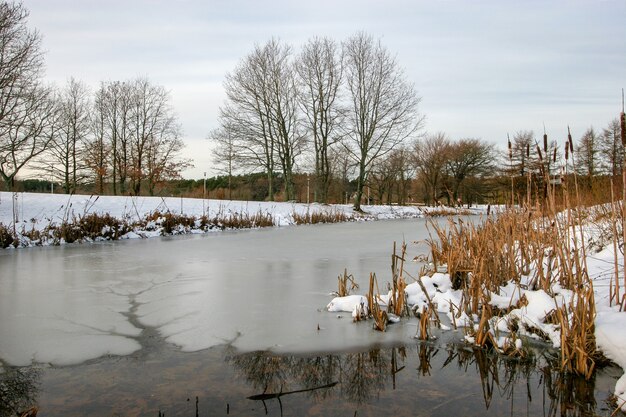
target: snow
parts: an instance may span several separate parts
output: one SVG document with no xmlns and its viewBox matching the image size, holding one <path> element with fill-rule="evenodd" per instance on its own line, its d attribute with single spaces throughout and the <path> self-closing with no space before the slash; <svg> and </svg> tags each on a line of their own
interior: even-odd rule
<svg viewBox="0 0 626 417">
<path fill-rule="evenodd" d="M 416 206 L 389 206 L 367 205 L 362 206 L 363 213 L 354 213 L 352 205 L 341 204 L 327 205 L 315 203 L 310 204 L 287 202 L 262 202 L 198 199 L 169 197 L 99 196 L 0 192 L 0 223 L 11 228 L 15 226 L 17 232 L 22 235 L 20 239 L 21 245 L 50 244 L 50 242 L 31 242 L 26 235 L 31 230 L 43 231 L 50 226 L 59 226 L 65 222 L 72 223 L 90 213 L 107 214 L 130 223 L 137 222 L 156 212 L 179 214 L 199 218 L 205 215 L 209 218 L 223 218 L 239 214 L 243 215 L 270 214 L 277 226 L 287 226 L 295 224 L 293 213 L 300 215 L 319 213 L 335 214 L 340 212 L 350 218 L 367 220 L 422 217 L 423 211 Z M 121 238 L 128 239 L 148 238 L 162 235 L 160 225 L 153 221 L 140 230 L 132 230 Z M 174 234 L 187 233 L 202 233 L 198 227 L 190 230 L 177 230 Z"/>
<path fill-rule="evenodd" d="M 368 305 L 367 298 L 361 295 L 348 295 L 350 296 L 339 297 L 335 297 L 326 307 L 327 310 L 331 312 L 352 312 L 359 306 L 363 304 L 365 308 L 369 308 Z"/>
</svg>

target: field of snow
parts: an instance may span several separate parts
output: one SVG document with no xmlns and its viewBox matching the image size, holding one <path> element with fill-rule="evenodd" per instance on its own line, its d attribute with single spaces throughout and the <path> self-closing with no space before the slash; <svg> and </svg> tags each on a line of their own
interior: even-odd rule
<svg viewBox="0 0 626 417">
<path fill-rule="evenodd" d="M 323 212 L 328 213 L 342 213 L 349 217 L 366 220 L 377 219 L 409 218 L 423 216 L 423 210 L 415 206 L 389 206 L 367 205 L 362 207 L 364 213 L 355 213 L 351 205 L 330 205 L 283 202 L 264 202 L 192 199 L 188 198 L 160 197 L 100 196 L 30 193 L 18 193 L 0 192 L 0 223 L 11 228 L 15 225 L 17 231 L 42 230 L 50 226 L 58 226 L 65 222 L 72 222 L 90 213 L 107 214 L 130 223 L 140 221 L 154 212 L 179 214 L 198 218 L 204 215 L 210 218 L 241 214 L 254 215 L 258 213 L 271 215 L 276 225 L 285 226 L 294 224 L 293 213 L 301 215 Z M 127 238 L 161 235 L 153 230 L 140 233 L 128 234 Z"/>
</svg>

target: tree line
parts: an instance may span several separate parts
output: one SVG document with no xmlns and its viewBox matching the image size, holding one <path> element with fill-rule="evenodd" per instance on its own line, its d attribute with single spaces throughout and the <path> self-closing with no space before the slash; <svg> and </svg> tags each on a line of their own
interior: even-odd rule
<svg viewBox="0 0 626 417">
<path fill-rule="evenodd" d="M 267 174 L 268 199 L 274 200 L 274 173 L 279 172 L 282 178 L 284 198 L 291 201 L 296 197 L 294 175 L 299 167 L 312 167 L 316 201 L 327 202 L 332 178 L 349 172 L 355 179 L 354 201 L 355 209 L 359 210 L 366 184 L 375 164 L 419 131 L 423 118 L 418 111 L 419 97 L 413 85 L 408 82 L 396 60 L 382 44 L 366 33 L 358 33 L 341 43 L 328 38 L 312 38 L 297 52 L 289 45 L 274 39 L 255 47 L 226 78 L 224 85 L 227 97 L 219 112 L 219 127 L 208 135 L 215 144 L 215 162 L 230 177 L 235 173 L 261 171 Z"/>
<path fill-rule="evenodd" d="M 294 200 L 299 194 L 296 185 L 303 187 L 302 173 L 312 173 L 305 181 L 312 180 L 312 200 L 320 202 L 345 202 L 348 193 L 358 211 L 362 202 L 448 204 L 479 202 L 503 202 L 505 192 L 529 195 L 527 189 L 544 187 L 542 172 L 554 177 L 563 174 L 563 149 L 554 141 L 544 146 L 532 131 L 518 131 L 509 140 L 509 155 L 483 139 L 469 137 L 452 140 L 443 132 L 430 134 L 422 132 L 423 117 L 418 110 L 420 98 L 395 59 L 380 41 L 365 33 L 358 33 L 341 42 L 328 38 L 312 38 L 296 51 L 293 46 L 275 39 L 256 45 L 226 77 L 224 85 L 227 97 L 220 109 L 218 127 L 208 135 L 212 142 L 215 165 L 228 180 L 228 197 L 233 189 L 232 178 L 253 173 L 265 173 L 266 199 L 273 200 L 278 191 L 282 200 Z M 599 133 L 590 128 L 576 144 L 576 158 L 572 158 L 570 171 L 590 179 L 597 176 L 618 176 L 622 168 L 624 147 L 620 140 L 620 124 L 615 120 Z M 276 190 L 277 178 L 282 183 L 282 190 Z M 541 162 L 537 150 L 546 154 Z M 514 189 L 507 187 L 513 177 Z"/>
<path fill-rule="evenodd" d="M 87 183 L 94 184 L 94 192 L 141 195 L 143 186 L 152 195 L 158 182 L 179 177 L 181 171 L 192 162 L 181 157 L 183 146 L 181 126 L 170 104 L 170 97 L 164 87 L 154 84 L 146 78 L 103 82 L 93 95 L 83 82 L 71 78 L 63 88 L 43 84 L 44 58 L 41 49 L 41 35 L 27 26 L 28 12 L 22 4 L 3 1 L 0 5 L 0 174 L 7 189 L 13 190 L 18 173 L 27 168 L 38 175 L 60 185 L 65 193 L 75 193 L 78 187 Z"/>
</svg>

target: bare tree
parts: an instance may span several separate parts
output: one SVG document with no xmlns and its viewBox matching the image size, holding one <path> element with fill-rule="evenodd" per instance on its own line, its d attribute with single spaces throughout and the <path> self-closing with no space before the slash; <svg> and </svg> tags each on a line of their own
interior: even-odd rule
<svg viewBox="0 0 626 417">
<path fill-rule="evenodd" d="M 47 150 L 54 137 L 58 114 L 58 109 L 51 89 L 36 85 L 27 93 L 23 91 L 21 99 L 16 104 L 10 116 L 5 118 L 0 125 L 0 174 L 9 190 L 13 190 L 15 177 L 24 166 L 42 153 Z"/>
<path fill-rule="evenodd" d="M 213 162 L 215 167 L 221 172 L 226 173 L 228 180 L 228 199 L 232 201 L 232 177 L 237 167 L 238 156 L 240 153 L 237 147 L 238 146 L 232 134 L 233 129 L 227 129 L 219 128 L 214 130 L 210 133 L 209 138 L 214 144 L 213 151 Z"/>
<path fill-rule="evenodd" d="M 237 157 L 242 167 L 252 170 L 261 169 L 266 172 L 268 183 L 268 197 L 270 201 L 274 199 L 273 179 L 274 175 L 276 140 L 270 128 L 269 99 L 266 87 L 269 70 L 265 61 L 263 49 L 257 45 L 252 53 L 243 59 L 232 73 L 226 75 L 224 86 L 227 96 L 227 101 L 220 109 L 220 126 L 224 133 L 237 143 L 238 153 Z"/>
<path fill-rule="evenodd" d="M 365 33 L 359 33 L 346 41 L 343 45 L 345 75 L 348 94 L 349 106 L 346 123 L 348 127 L 346 146 L 350 151 L 358 167 L 357 186 L 354 204 L 355 210 L 360 210 L 364 186 L 373 163 L 378 158 L 388 153 L 420 129 L 423 118 L 418 115 L 417 109 L 420 99 L 417 95 L 413 86 L 406 82 L 404 75 L 395 60 L 381 44 Z"/>
<path fill-rule="evenodd" d="M 405 204 L 408 197 L 408 193 L 413 175 L 412 161 L 410 159 L 410 152 L 403 146 L 395 149 L 385 156 L 378 159 L 374 164 L 369 176 L 368 184 L 376 193 L 377 200 L 381 205 L 385 202 L 384 198 L 386 195 L 386 204 L 390 205 L 395 202 L 401 205 Z"/>
<path fill-rule="evenodd" d="M 168 95 L 164 87 L 153 85 L 147 78 L 139 78 L 129 83 L 131 87 L 130 100 L 130 173 L 131 188 L 134 195 L 140 195 L 142 182 L 147 176 L 145 170 L 146 154 L 151 141 L 154 141 L 156 136 L 163 134 L 169 135 L 168 131 L 174 129 L 168 105 Z M 156 149 L 152 152 L 156 156 Z"/>
<path fill-rule="evenodd" d="M 603 160 L 607 167 L 608 174 L 616 178 L 621 174 L 623 161 L 624 149 L 621 140 L 621 132 L 620 121 L 614 118 L 604 130 L 600 138 L 600 150 Z"/>
<path fill-rule="evenodd" d="M 517 131 L 513 137 L 511 153 L 511 169 L 513 170 L 512 174 L 515 176 L 524 176 L 536 169 L 537 162 L 534 149 L 533 149 L 535 142 L 534 132 L 530 131 Z"/>
<path fill-rule="evenodd" d="M 341 58 L 336 43 L 328 38 L 314 38 L 305 45 L 296 62 L 296 69 L 300 90 L 299 99 L 300 105 L 306 118 L 306 130 L 312 142 L 315 156 L 315 192 L 316 200 L 325 203 L 327 202 L 332 170 L 330 165 L 329 150 L 339 139 L 338 126 L 342 120 L 339 92 L 342 81 L 343 71 Z"/>
<path fill-rule="evenodd" d="M 226 76 L 225 86 L 227 100 L 220 110 L 220 128 L 229 133 L 237 145 L 239 151 L 238 158 L 242 165 L 253 170 L 262 169 L 267 173 L 269 199 L 273 201 L 274 195 L 273 182 L 275 166 L 278 164 L 282 170 L 285 187 L 285 193 L 288 200 L 293 199 L 295 195 L 293 173 L 296 157 L 302 152 L 303 138 L 299 129 L 297 94 L 295 79 L 291 58 L 291 48 L 275 40 L 271 40 L 262 46 L 257 45 L 251 53 L 243 59 L 234 72 Z"/>
<path fill-rule="evenodd" d="M 496 156 L 494 146 L 480 139 L 472 138 L 464 138 L 450 144 L 448 151 L 446 165 L 446 169 L 449 179 L 449 190 L 448 188 L 449 201 L 455 204 L 464 199 L 460 192 L 465 182 L 469 178 L 479 176 L 484 176 L 492 172 Z"/>
<path fill-rule="evenodd" d="M 302 152 L 304 139 L 299 127 L 298 102 L 298 95 L 291 56 L 291 46 L 281 45 L 278 41 L 273 39 L 264 46 L 264 56 L 268 65 L 269 75 L 267 82 L 269 96 L 268 109 L 270 134 L 275 137 L 276 152 L 282 171 L 284 182 L 286 200 L 295 200 L 295 188 L 293 175 L 295 167 L 296 159 Z"/>
<path fill-rule="evenodd" d="M 13 189 L 15 177 L 22 168 L 46 149 L 52 137 L 52 127 L 56 114 L 51 90 L 41 85 L 40 81 L 43 69 L 43 59 L 40 47 L 41 41 L 40 35 L 36 31 L 27 29 L 28 12 L 21 4 L 2 1 L 0 5 L 0 173 L 8 189 Z"/>
<path fill-rule="evenodd" d="M 156 185 L 163 181 L 181 178 L 181 171 L 193 165 L 191 160 L 187 158 L 182 158 L 180 154 L 184 147 L 183 141 L 181 140 L 182 130 L 175 117 L 171 115 L 163 120 L 152 132 L 149 138 L 145 154 L 145 160 L 146 176 L 149 194 L 154 196 Z"/>
<path fill-rule="evenodd" d="M 127 82 L 115 81 L 111 82 L 103 82 L 96 94 L 96 103 L 95 112 L 99 113 L 95 117 L 101 121 L 103 138 L 110 152 L 110 160 L 112 191 L 114 195 L 126 193 L 127 182 L 129 174 L 130 164 L 131 100 L 131 85 Z"/>
<path fill-rule="evenodd" d="M 442 184 L 445 173 L 446 164 L 448 161 L 451 142 L 444 133 L 438 133 L 433 135 L 429 135 L 415 142 L 413 149 L 413 159 L 417 175 L 417 179 L 424 185 L 426 203 L 437 203 L 442 192 Z"/>
<path fill-rule="evenodd" d="M 85 147 L 91 127 L 89 117 L 91 107 L 88 88 L 82 83 L 71 77 L 58 99 L 59 113 L 57 132 L 47 151 L 39 162 L 40 170 L 55 180 L 61 183 L 65 193 L 75 193 L 78 185 L 87 177 Z"/>
<path fill-rule="evenodd" d="M 111 156 L 111 144 L 107 142 L 107 108 L 106 91 L 102 88 L 97 91 L 95 96 L 92 110 L 90 114 L 90 125 L 91 133 L 88 138 L 85 154 L 85 162 L 89 170 L 91 170 L 95 176 L 95 181 L 97 193 L 103 194 L 105 181 L 108 173 L 109 159 Z"/>
<path fill-rule="evenodd" d="M 600 161 L 601 163 L 599 144 L 600 146 L 600 138 L 593 128 L 591 126 L 583 135 L 580 139 L 576 148 L 576 169 L 579 174 L 586 177 L 588 182 L 588 186 L 591 186 L 592 178 L 599 174 L 601 171 Z"/>
</svg>

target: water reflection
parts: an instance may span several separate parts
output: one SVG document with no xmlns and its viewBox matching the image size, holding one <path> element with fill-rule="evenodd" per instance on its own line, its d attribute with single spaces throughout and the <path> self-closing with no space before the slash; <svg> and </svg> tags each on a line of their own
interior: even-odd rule
<svg viewBox="0 0 626 417">
<path fill-rule="evenodd" d="M 261 352 L 238 354 L 233 347 L 187 354 L 171 348 L 142 358 L 109 358 L 74 367 L 48 368 L 7 368 L 0 376 L 0 417 L 19 416 L 31 406 L 38 405 L 42 414 L 67 416 L 156 415 L 161 411 L 169 417 L 208 416 L 221 409 L 232 415 L 320 415 L 331 416 L 362 415 L 479 416 L 503 416 L 538 415 L 550 417 L 563 416 L 611 415 L 612 408 L 605 404 L 621 371 L 616 368 L 599 369 L 594 380 L 589 381 L 559 372 L 553 357 L 540 351 L 524 360 L 506 358 L 456 343 L 444 344 L 440 341 L 344 353 L 290 356 Z"/>
<path fill-rule="evenodd" d="M 39 369 L 35 368 L 19 368 L 9 367 L 5 368 L 0 365 L 0 417 L 6 417 L 18 415 L 26 415 L 27 411 L 35 406 L 35 401 L 38 391 L 41 373 Z"/>
<path fill-rule="evenodd" d="M 296 394 L 306 396 L 314 402 L 330 402 L 334 399 L 348 400 L 356 407 L 386 400 L 382 397 L 394 399 L 393 391 L 413 388 L 416 402 L 420 396 L 439 398 L 430 408 L 420 411 L 425 415 L 446 415 L 452 402 L 462 399 L 475 415 L 488 414 L 502 415 L 539 414 L 546 416 L 579 416 L 598 415 L 595 382 L 557 371 L 558 366 L 550 355 L 539 353 L 524 359 L 514 359 L 458 344 L 451 344 L 441 347 L 426 342 L 412 347 L 380 348 L 365 352 L 323 355 L 310 357 L 276 355 L 266 352 L 258 352 L 228 356 L 227 360 L 257 393 L 247 399 L 262 401 L 267 415 L 266 401 L 277 400 L 286 395 Z M 478 396 L 471 394 L 472 389 L 482 393 L 482 401 L 477 401 Z M 447 380 L 448 386 L 442 386 L 441 379 Z M 280 402 L 281 416 L 284 405 Z"/>
</svg>

